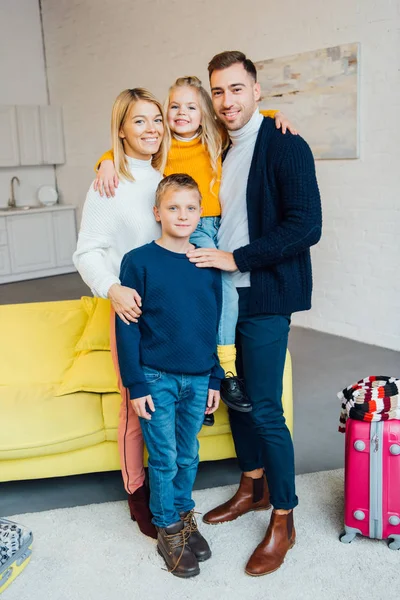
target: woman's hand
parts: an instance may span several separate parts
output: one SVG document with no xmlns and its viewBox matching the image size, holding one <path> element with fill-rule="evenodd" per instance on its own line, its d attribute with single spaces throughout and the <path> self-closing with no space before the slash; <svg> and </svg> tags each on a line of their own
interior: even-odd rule
<svg viewBox="0 0 400 600">
<path fill-rule="evenodd" d="M 279 111 L 275 116 L 275 124 L 277 129 L 281 128 L 282 132 L 282 134 L 285 134 L 288 129 L 293 135 L 297 135 L 298 133 L 294 126 L 291 123 L 282 112 Z M 110 161 L 105 161 L 108 162 Z"/>
<path fill-rule="evenodd" d="M 137 323 L 142 312 L 140 308 L 142 303 L 141 298 L 137 291 L 134 289 L 117 284 L 113 284 L 108 291 L 108 296 L 116 313 L 121 319 L 125 323 L 129 325 L 129 322 L 133 322 Z"/>
<path fill-rule="evenodd" d="M 205 411 L 205 414 L 212 414 L 218 409 L 220 401 L 220 392 L 216 390 L 209 389 L 208 394 L 207 407 Z"/>
<path fill-rule="evenodd" d="M 119 179 L 117 174 L 115 168 L 114 164 L 112 160 L 105 160 L 101 162 L 96 178 L 94 182 L 94 190 L 99 192 L 100 196 L 103 196 L 104 192 L 108 198 L 115 196 L 115 188 L 117 188 L 119 183 Z"/>
<path fill-rule="evenodd" d="M 132 400 L 131 399 L 131 403 L 135 412 L 138 416 L 143 418 L 147 420 L 151 420 L 151 414 L 147 411 L 146 406 L 146 402 L 149 409 L 153 412 L 155 412 L 155 407 L 151 395 L 148 395 L 143 397 Z"/>
</svg>

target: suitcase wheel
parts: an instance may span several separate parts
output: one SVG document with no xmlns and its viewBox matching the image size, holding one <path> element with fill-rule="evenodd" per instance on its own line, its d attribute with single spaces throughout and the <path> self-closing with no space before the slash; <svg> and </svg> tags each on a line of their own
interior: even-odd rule
<svg viewBox="0 0 400 600">
<path fill-rule="evenodd" d="M 356 536 L 356 533 L 350 532 L 344 532 L 339 536 L 339 540 L 343 543 L 348 544 L 352 542 Z"/>
<path fill-rule="evenodd" d="M 389 538 L 389 541 L 388 545 L 389 549 L 394 550 L 400 550 L 400 535 L 398 536 L 396 535 L 395 537 Z"/>
</svg>

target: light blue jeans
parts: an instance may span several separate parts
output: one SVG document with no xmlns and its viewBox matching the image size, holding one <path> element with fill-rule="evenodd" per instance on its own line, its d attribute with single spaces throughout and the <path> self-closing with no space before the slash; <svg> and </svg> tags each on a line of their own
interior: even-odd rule
<svg viewBox="0 0 400 600">
<path fill-rule="evenodd" d="M 198 455 L 199 445 L 197 437 L 203 423 L 208 395 L 209 374 L 193 375 L 167 373 L 143 365 L 143 371 L 155 408 L 151 420 L 139 418 L 144 440 L 149 454 L 148 466 L 150 483 L 150 505 L 154 525 L 164 528 L 180 520 L 179 513 L 192 510 L 195 504 L 192 498 L 192 491 L 198 467 L 199 459 Z"/>
<path fill-rule="evenodd" d="M 230 345 L 235 344 L 236 326 L 238 318 L 238 294 L 235 286 L 233 283 L 230 273 L 222 271 L 222 309 L 218 332 L 218 345 Z M 220 217 L 202 217 L 196 229 L 190 237 L 191 242 L 200 248 L 217 248 L 217 235 L 220 224 Z"/>
</svg>

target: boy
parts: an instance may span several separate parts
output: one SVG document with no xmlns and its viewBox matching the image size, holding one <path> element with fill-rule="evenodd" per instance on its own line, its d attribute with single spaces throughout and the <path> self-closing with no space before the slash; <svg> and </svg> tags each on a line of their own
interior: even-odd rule
<svg viewBox="0 0 400 600">
<path fill-rule="evenodd" d="M 120 284 L 136 289 L 142 299 L 143 311 L 138 323 L 125 324 L 121 319 L 116 318 L 116 333 L 119 364 L 123 383 L 129 390 L 132 405 L 140 420 L 143 435 L 149 454 L 150 506 L 158 533 L 157 548 L 168 568 L 176 576 L 185 578 L 197 575 L 200 571 L 198 562 L 210 558 L 211 552 L 207 542 L 199 532 L 193 512 L 194 504 L 191 495 L 199 461 L 197 436 L 203 423 L 204 413 L 211 414 L 218 408 L 220 383 L 224 375 L 216 354 L 217 333 L 222 303 L 221 278 L 219 271 L 212 269 L 199 269 L 187 258 L 186 253 L 194 248 L 189 239 L 198 224 L 201 213 L 201 197 L 197 183 L 189 175 L 175 174 L 162 179 L 157 189 L 154 211 L 156 220 L 161 223 L 162 233 L 160 239 L 127 253 L 121 264 Z"/>
</svg>

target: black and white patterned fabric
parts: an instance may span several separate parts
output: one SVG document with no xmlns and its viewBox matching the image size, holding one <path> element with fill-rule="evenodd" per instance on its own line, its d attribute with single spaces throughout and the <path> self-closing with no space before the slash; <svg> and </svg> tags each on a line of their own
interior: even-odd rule
<svg viewBox="0 0 400 600">
<path fill-rule="evenodd" d="M 6 520 L 0 519 L 0 567 L 16 554 L 26 542 L 27 537 L 27 533 L 24 528 L 21 527 L 17 524 Z"/>
</svg>

